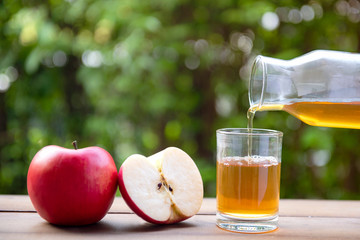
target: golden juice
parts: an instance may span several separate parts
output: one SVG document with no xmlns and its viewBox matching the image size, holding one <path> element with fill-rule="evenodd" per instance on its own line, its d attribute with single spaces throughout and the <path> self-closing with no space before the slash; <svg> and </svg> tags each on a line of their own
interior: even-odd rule
<svg viewBox="0 0 360 240">
<path fill-rule="evenodd" d="M 248 219 L 249 218 L 267 218 L 275 215 L 278 211 L 280 184 L 280 164 L 272 157 L 232 157 L 217 160 L 217 208 L 219 213 L 232 217 Z"/>
<path fill-rule="evenodd" d="M 341 103 L 321 102 L 297 102 L 288 105 L 284 105 L 283 109 L 287 112 L 293 115 L 309 125 L 328 127 L 349 128 L 360 129 L 360 102 L 345 102 Z"/>
<path fill-rule="evenodd" d="M 337 102 L 339 103 L 331 102 L 296 102 L 288 104 L 268 105 L 264 105 L 259 109 L 255 106 L 255 110 L 259 111 L 276 110 L 283 110 L 291 114 L 302 121 L 310 125 L 317 126 L 328 127 L 345 128 L 360 129 L 360 102 Z"/>
</svg>

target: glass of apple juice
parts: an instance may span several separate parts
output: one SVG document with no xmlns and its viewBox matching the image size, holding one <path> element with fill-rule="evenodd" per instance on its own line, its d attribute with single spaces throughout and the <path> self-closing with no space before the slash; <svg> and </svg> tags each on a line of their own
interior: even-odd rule
<svg viewBox="0 0 360 240">
<path fill-rule="evenodd" d="M 264 129 L 244 128 L 225 128 L 216 131 L 217 147 L 217 159 L 216 163 L 217 173 L 216 195 L 217 201 L 217 209 L 216 222 L 217 226 L 223 229 L 235 232 L 250 233 L 259 233 L 272 232 L 278 228 L 278 217 L 280 186 L 280 176 L 282 141 L 282 132 Z"/>
</svg>

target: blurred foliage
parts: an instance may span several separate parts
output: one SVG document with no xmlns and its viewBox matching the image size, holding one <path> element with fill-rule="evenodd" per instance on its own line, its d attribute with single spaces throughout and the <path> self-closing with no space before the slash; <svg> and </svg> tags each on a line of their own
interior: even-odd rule
<svg viewBox="0 0 360 240">
<path fill-rule="evenodd" d="M 70 148 L 72 140 L 77 139 L 80 147 L 97 145 L 109 151 L 119 167 L 126 157 L 134 153 L 150 155 L 168 146 L 180 147 L 193 157 L 200 169 L 204 182 L 206 196 L 215 196 L 215 157 L 216 147 L 215 130 L 224 127 L 247 127 L 246 112 L 248 108 L 247 84 L 250 66 L 255 56 L 259 54 L 285 59 L 290 59 L 315 49 L 329 49 L 356 52 L 360 52 L 360 2 L 355 0 L 321 1 L 301 1 L 289 0 L 273 1 L 225 0 L 221 1 L 159 0 L 146 1 L 132 0 L 110 1 L 80 0 L 21 1 L 3 0 L 0 5 L 0 193 L 26 193 L 26 176 L 29 163 L 36 152 L 46 145 L 54 144 Z M 281 197 L 297 198 L 360 199 L 360 165 L 359 130 L 318 128 L 307 126 L 285 112 L 264 112 L 256 114 L 254 127 L 276 129 L 284 132 Z"/>
</svg>

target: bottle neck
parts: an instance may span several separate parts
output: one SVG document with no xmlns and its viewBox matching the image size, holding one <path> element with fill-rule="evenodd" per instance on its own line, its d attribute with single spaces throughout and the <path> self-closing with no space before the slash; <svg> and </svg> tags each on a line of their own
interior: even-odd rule
<svg viewBox="0 0 360 240">
<path fill-rule="evenodd" d="M 257 56 L 253 64 L 250 78 L 249 87 L 249 96 L 250 108 L 255 111 L 271 105 L 274 106 L 274 110 L 278 110 L 275 106 L 281 104 L 285 100 L 293 93 L 294 89 L 292 82 L 292 77 L 291 77 L 293 70 L 289 61 L 266 57 L 262 56 Z"/>
</svg>

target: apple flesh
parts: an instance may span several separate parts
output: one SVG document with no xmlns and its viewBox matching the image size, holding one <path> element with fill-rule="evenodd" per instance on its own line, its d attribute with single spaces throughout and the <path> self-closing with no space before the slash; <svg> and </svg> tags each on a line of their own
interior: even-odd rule
<svg viewBox="0 0 360 240">
<path fill-rule="evenodd" d="M 27 181 L 28 194 L 34 207 L 40 216 L 51 223 L 59 225 L 85 225 L 95 223 L 101 220 L 107 213 L 113 202 L 117 188 L 117 169 L 111 155 L 105 150 L 99 147 L 90 147 L 76 150 L 63 148 L 58 146 L 46 146 L 37 153 L 32 160 L 28 170 Z"/>
<path fill-rule="evenodd" d="M 159 224 L 170 224 L 182 221 L 196 214 L 199 210 L 201 206 L 203 198 L 203 182 L 199 170 L 191 157 L 179 148 L 169 147 L 162 151 L 147 158 L 138 154 L 132 155 L 125 160 L 120 169 L 119 174 L 119 188 L 123 198 L 129 207 L 139 216 L 150 223 Z"/>
</svg>

